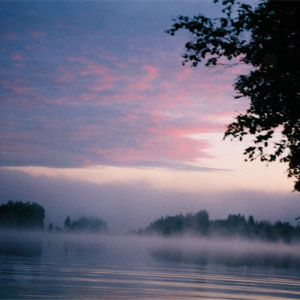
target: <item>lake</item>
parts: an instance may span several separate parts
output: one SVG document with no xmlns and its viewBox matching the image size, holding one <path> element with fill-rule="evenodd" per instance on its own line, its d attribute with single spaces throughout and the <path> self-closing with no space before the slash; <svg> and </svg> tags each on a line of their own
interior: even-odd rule
<svg viewBox="0 0 300 300">
<path fill-rule="evenodd" d="M 128 235 L 120 236 L 60 234 L 42 233 L 9 232 L 0 234 L 0 299 L 96 299 L 198 299 L 300 299 L 300 245 L 270 244 L 234 239 L 229 240 L 215 239 L 201 239 L 189 237 L 163 239 L 158 237 L 140 237 Z"/>
</svg>

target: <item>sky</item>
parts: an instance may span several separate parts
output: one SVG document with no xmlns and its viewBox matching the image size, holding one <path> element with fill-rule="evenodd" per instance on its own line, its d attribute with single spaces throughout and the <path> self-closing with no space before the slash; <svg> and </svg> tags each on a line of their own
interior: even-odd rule
<svg viewBox="0 0 300 300">
<path fill-rule="evenodd" d="M 230 213 L 252 214 L 259 219 L 279 219 L 291 221 L 300 214 L 300 198 L 293 190 L 293 181 L 286 177 L 286 166 L 279 164 L 267 166 L 259 162 L 245 163 L 242 153 L 248 142 L 222 140 L 226 126 L 240 113 L 246 110 L 250 101 L 246 99 L 234 99 L 233 82 L 238 75 L 249 70 L 244 66 L 208 68 L 202 65 L 192 69 L 189 65 L 182 66 L 182 54 L 189 35 L 183 31 L 173 38 L 164 32 L 172 26 L 172 18 L 182 14 L 191 16 L 201 13 L 211 17 L 219 14 L 220 7 L 207 0 L 195 1 L 18 1 L 0 1 L 0 184 L 0 204 L 9 200 L 38 202 L 47 209 L 46 220 L 61 224 L 67 215 L 74 218 L 84 214 L 103 217 L 116 230 L 146 226 L 150 221 L 163 215 L 207 209 L 212 218 L 224 218 Z"/>
</svg>

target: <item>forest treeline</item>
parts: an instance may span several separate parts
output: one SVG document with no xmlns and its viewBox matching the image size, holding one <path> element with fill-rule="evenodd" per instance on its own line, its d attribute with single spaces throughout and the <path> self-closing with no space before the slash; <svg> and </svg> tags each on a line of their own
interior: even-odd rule
<svg viewBox="0 0 300 300">
<path fill-rule="evenodd" d="M 27 229 L 40 229 L 44 227 L 45 209 L 40 205 L 36 203 L 29 203 L 17 202 L 9 201 L 9 202 L 0 206 L 0 227 L 11 228 L 19 228 L 21 227 Z"/>
<path fill-rule="evenodd" d="M 240 214 L 231 214 L 225 219 L 210 220 L 207 210 L 201 210 L 195 214 L 190 213 L 185 215 L 181 214 L 173 216 L 162 217 L 154 221 L 147 227 L 138 231 L 139 234 L 158 234 L 164 236 L 173 236 L 185 234 L 192 234 L 201 237 L 240 237 L 252 239 L 259 239 L 269 241 L 281 241 L 288 242 L 300 240 L 300 225 L 294 226 L 287 222 L 276 221 L 275 223 L 255 220 L 253 216 L 246 217 Z M 10 201 L 0 206 L 0 229 L 23 229 L 46 230 L 50 232 L 91 232 L 95 233 L 102 232 L 107 232 L 107 223 L 101 218 L 83 217 L 73 220 L 68 216 L 65 220 L 62 228 L 51 223 L 45 226 L 44 221 L 46 212 L 44 208 L 39 204 L 32 202 L 16 202 Z"/>
<path fill-rule="evenodd" d="M 90 218 L 85 217 L 81 217 L 77 220 L 71 221 L 71 219 L 69 216 L 65 219 L 64 226 L 64 230 L 68 232 L 74 231 L 75 232 L 79 231 L 100 232 L 107 232 L 107 223 L 101 219 L 100 218 L 96 218 L 88 217 Z"/>
<path fill-rule="evenodd" d="M 69 215 L 65 220 L 63 229 L 57 225 L 53 225 L 52 221 L 45 229 L 44 218 L 45 220 L 45 209 L 39 204 L 32 202 L 27 202 L 25 203 L 20 201 L 16 202 L 10 201 L 0 206 L 0 229 L 19 229 L 42 230 L 46 229 L 51 232 L 59 232 L 63 231 L 68 232 L 91 232 L 95 233 L 100 232 L 107 232 L 107 223 L 100 218 L 92 217 L 80 217 L 79 219 L 71 221 Z"/>
<path fill-rule="evenodd" d="M 240 237 L 252 239 L 259 239 L 269 241 L 281 241 L 288 242 L 300 240 L 300 226 L 293 227 L 290 223 L 286 222 L 277 221 L 273 224 L 268 221 L 256 221 L 253 216 L 250 216 L 246 219 L 244 215 L 238 214 L 232 214 L 228 215 L 227 219 L 210 220 L 208 212 L 203 209 L 195 214 L 178 215 L 162 217 L 154 221 L 147 227 L 138 231 L 139 234 L 159 234 L 165 236 L 172 236 L 186 234 L 192 234 L 204 237 Z"/>
</svg>

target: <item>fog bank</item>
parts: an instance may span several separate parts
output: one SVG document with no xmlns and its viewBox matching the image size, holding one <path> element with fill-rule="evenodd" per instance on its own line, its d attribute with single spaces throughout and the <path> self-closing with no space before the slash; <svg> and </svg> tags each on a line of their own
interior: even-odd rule
<svg viewBox="0 0 300 300">
<path fill-rule="evenodd" d="M 214 191 L 194 193 L 184 192 L 177 192 L 156 188 L 144 182 L 134 182 L 130 184 L 123 184 L 117 183 L 100 185 L 79 181 L 73 181 L 60 178 L 34 177 L 18 171 L 6 170 L 0 170 L 0 183 L 2 187 L 0 191 L 0 204 L 4 203 L 9 200 L 20 201 L 30 201 L 40 203 L 46 210 L 46 224 L 52 222 L 61 226 L 66 217 L 78 218 L 83 215 L 95 217 L 101 217 L 107 221 L 109 230 L 114 232 L 145 227 L 152 221 L 162 216 L 183 213 L 196 212 L 203 208 L 208 211 L 212 219 L 225 218 L 229 214 L 235 214 L 240 213 L 246 216 L 253 215 L 255 219 L 275 221 L 275 220 L 288 221 L 295 225 L 294 218 L 300 214 L 300 199 L 298 194 L 290 192 L 286 193 L 257 192 L 244 190 L 218 192 Z"/>
<path fill-rule="evenodd" d="M 229 265 L 237 265 L 254 266 L 296 268 L 300 267 L 300 243 L 293 244 L 271 243 L 238 239 L 231 239 L 211 238 L 209 239 L 186 236 L 174 238 L 164 238 L 156 236 L 116 235 L 75 234 L 7 231 L 0 231 L 0 254 L 11 256 L 38 257 L 45 260 L 66 260 L 90 263 L 112 264 L 124 263 L 129 264 L 133 261 L 135 265 L 143 265 L 155 261 L 158 263 L 171 262 L 177 262 L 199 264 L 208 264 L 213 263 Z"/>
</svg>

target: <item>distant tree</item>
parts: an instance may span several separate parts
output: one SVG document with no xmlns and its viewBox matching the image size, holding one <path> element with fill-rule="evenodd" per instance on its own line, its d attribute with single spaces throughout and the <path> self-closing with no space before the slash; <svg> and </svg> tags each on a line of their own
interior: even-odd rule
<svg viewBox="0 0 300 300">
<path fill-rule="evenodd" d="M 246 220 L 244 216 L 240 214 L 236 215 L 229 215 L 227 219 L 227 224 L 226 224 L 228 229 L 231 234 L 244 235 L 246 234 L 246 230 L 247 224 Z"/>
<path fill-rule="evenodd" d="M 193 17 L 179 16 L 168 33 L 174 35 L 179 29 L 185 29 L 191 33 L 192 39 L 185 44 L 184 63 L 191 62 L 194 68 L 203 60 L 206 66 L 219 65 L 223 63 L 223 58 L 252 67 L 250 71 L 237 77 L 234 86 L 237 93 L 236 98 L 250 98 L 250 106 L 245 114 L 240 114 L 235 121 L 228 126 L 225 137 L 231 136 L 242 141 L 247 134 L 253 137 L 253 143 L 250 147 L 246 148 L 244 153 L 250 161 L 257 159 L 267 162 L 272 162 L 278 159 L 288 164 L 288 176 L 295 178 L 295 190 L 300 191 L 300 55 L 300 1 L 281 1 L 263 0 L 253 7 L 248 4 L 234 0 L 222 0 L 224 17 L 216 18 L 208 18 L 200 14 Z"/>
<path fill-rule="evenodd" d="M 164 235 L 179 234 L 183 233 L 183 232 L 185 228 L 185 219 L 181 213 L 180 215 L 172 216 L 168 216 L 164 218 L 163 217 L 157 220 L 152 223 L 147 227 L 146 231 L 151 232 L 159 233 Z"/>
<path fill-rule="evenodd" d="M 244 215 L 238 214 L 236 215 L 232 214 L 228 215 L 227 219 L 221 220 L 210 220 L 208 214 L 204 209 L 195 214 L 180 215 L 163 217 L 154 221 L 144 230 L 139 230 L 138 234 L 151 233 L 160 234 L 166 236 L 178 235 L 186 233 L 199 234 L 201 235 L 199 236 L 210 235 L 226 237 L 239 236 L 245 238 L 260 239 L 268 241 L 281 241 L 285 242 L 300 241 L 300 226 L 294 227 L 287 222 L 283 223 L 281 221 L 277 221 L 274 225 L 267 220 L 258 222 L 254 220 L 253 216 L 249 216 L 247 222 Z"/>
<path fill-rule="evenodd" d="M 195 217 L 192 213 L 188 213 L 188 215 L 187 213 L 184 219 L 184 226 L 185 230 L 193 230 L 195 231 L 197 227 L 197 226 L 196 222 Z"/>
<path fill-rule="evenodd" d="M 50 224 L 48 226 L 48 231 L 51 232 L 53 231 L 53 225 L 51 221 Z"/>
<path fill-rule="evenodd" d="M 177 235 L 188 232 L 193 233 L 198 233 L 204 235 L 208 234 L 209 223 L 210 225 L 209 216 L 206 210 L 202 210 L 194 215 L 189 213 L 185 215 L 179 214 L 180 215 L 161 217 L 160 219 L 156 220 L 149 225 L 145 230 L 145 232 L 150 233 L 157 233 L 168 236 L 171 235 Z"/>
<path fill-rule="evenodd" d="M 294 232 L 294 228 L 287 222 L 285 222 L 277 221 L 274 226 L 274 234 L 280 239 L 286 242 L 290 242 L 293 234 Z"/>
<path fill-rule="evenodd" d="M 85 217 L 81 217 L 77 220 L 74 220 L 71 224 L 71 221 L 69 217 L 68 217 L 65 222 L 65 229 L 67 228 L 73 231 L 77 231 L 78 232 L 82 231 L 89 232 L 95 232 L 93 233 L 100 232 L 106 232 L 107 230 L 107 223 L 103 220 L 100 218 Z"/>
<path fill-rule="evenodd" d="M 269 221 L 265 220 L 258 222 L 258 228 L 257 233 L 260 238 L 266 240 L 272 241 L 276 241 L 277 239 L 277 238 L 274 233 L 273 227 Z"/>
<path fill-rule="evenodd" d="M 255 222 L 253 216 L 251 216 L 253 215 L 249 216 L 248 221 L 248 225 L 253 226 L 254 226 Z"/>
<path fill-rule="evenodd" d="M 210 220 L 207 211 L 202 210 L 195 214 L 190 213 L 185 215 L 179 214 L 180 215 L 162 217 L 154 221 L 143 230 L 141 229 L 136 232 L 139 234 L 159 234 L 165 236 L 170 236 L 179 235 L 187 233 L 192 234 L 196 234 L 200 236 L 211 236 L 234 237 L 240 237 L 252 239 L 259 239 L 269 241 L 281 241 L 285 242 L 300 241 L 300 226 L 294 227 L 287 222 L 283 223 L 280 220 L 273 224 L 267 220 L 258 222 L 254 220 L 253 216 L 249 216 L 247 221 L 244 215 L 238 214 L 232 214 L 228 215 L 227 219 L 221 220 Z"/>
<path fill-rule="evenodd" d="M 45 211 L 42 206 L 36 203 L 29 203 L 17 202 L 9 201 L 9 202 L 0 206 L 0 227 L 13 228 L 39 229 L 43 228 L 44 224 Z"/>
<path fill-rule="evenodd" d="M 196 213 L 195 217 L 197 226 L 197 231 L 198 231 L 202 234 L 207 234 L 208 232 L 209 224 L 210 224 L 209 220 L 209 216 L 206 210 L 202 210 L 197 213 Z"/>
<path fill-rule="evenodd" d="M 71 220 L 69 216 L 65 219 L 64 226 L 64 230 L 66 231 L 70 231 L 72 229 Z"/>
</svg>

